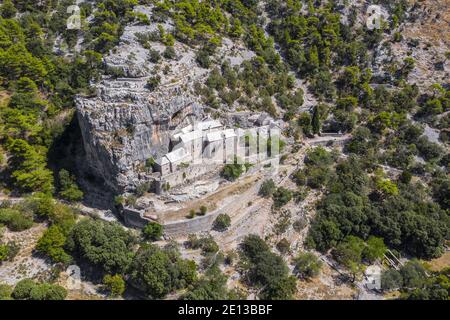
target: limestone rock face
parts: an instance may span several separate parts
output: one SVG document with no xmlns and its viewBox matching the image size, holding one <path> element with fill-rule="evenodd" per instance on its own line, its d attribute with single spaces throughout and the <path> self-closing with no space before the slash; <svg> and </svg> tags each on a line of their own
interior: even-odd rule
<svg viewBox="0 0 450 320">
<path fill-rule="evenodd" d="M 156 159 L 169 151 L 169 138 L 172 130 L 184 125 L 195 119 L 201 119 L 203 112 L 197 97 L 193 93 L 192 84 L 206 75 L 206 70 L 192 67 L 194 53 L 180 44 L 175 45 L 178 60 L 171 61 L 163 60 L 157 70 L 148 58 L 148 50 L 142 47 L 135 37 L 137 33 L 153 31 L 156 26 L 130 26 L 126 28 L 118 47 L 104 59 L 107 68 L 118 70 L 124 77 L 115 78 L 107 75 L 95 86 L 97 94 L 93 97 L 78 97 L 76 101 L 78 118 L 83 138 L 84 148 L 86 152 L 86 168 L 93 175 L 104 179 L 106 186 L 114 192 L 119 193 L 131 190 L 141 183 L 150 179 L 144 168 L 145 161 L 152 157 Z M 146 85 L 149 78 L 158 75 L 162 78 L 157 90 L 150 91 Z M 162 52 L 164 45 L 154 43 L 153 49 Z M 168 72 L 158 72 L 164 67 Z"/>
<path fill-rule="evenodd" d="M 198 112 L 198 105 L 192 99 L 181 94 L 175 88 L 165 95 L 148 95 L 144 89 L 139 91 L 134 87 L 140 84 L 124 81 L 124 85 L 119 88 L 104 87 L 109 82 L 104 82 L 100 88 L 99 97 L 92 99 L 78 99 L 77 104 L 79 121 L 83 137 L 84 145 L 87 157 L 87 164 L 96 176 L 103 177 L 107 183 L 113 188 L 137 184 L 139 180 L 136 167 L 143 163 L 149 158 L 156 158 L 168 152 L 170 131 L 174 129 L 190 115 L 195 116 Z"/>
</svg>

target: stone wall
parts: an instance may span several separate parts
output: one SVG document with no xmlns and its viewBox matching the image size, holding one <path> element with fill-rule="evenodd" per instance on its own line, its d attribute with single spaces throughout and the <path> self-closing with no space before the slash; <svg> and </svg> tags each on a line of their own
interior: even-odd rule
<svg viewBox="0 0 450 320">
<path fill-rule="evenodd" d="M 221 166 L 217 164 L 191 164 L 185 168 L 180 168 L 173 173 L 166 175 L 162 176 L 160 180 L 155 182 L 155 193 L 159 194 L 163 193 L 163 186 L 168 183 L 170 187 L 171 186 L 178 186 L 188 182 L 190 180 L 197 178 L 214 170 Z"/>
<path fill-rule="evenodd" d="M 124 207 L 122 211 L 122 216 L 124 221 L 127 226 L 135 228 L 143 228 L 148 222 L 152 221 L 152 220 L 144 218 L 143 213 L 145 212 L 134 209 L 128 207 Z"/>
<path fill-rule="evenodd" d="M 164 234 L 169 237 L 206 231 L 211 229 L 214 221 L 221 211 L 217 210 L 204 216 L 197 217 L 192 219 L 188 219 L 177 221 L 171 222 L 163 225 L 164 227 Z M 126 225 L 130 227 L 142 229 L 146 224 L 153 220 L 143 217 L 143 212 L 135 209 L 129 208 L 123 208 L 123 218 Z"/>
<path fill-rule="evenodd" d="M 204 216 L 194 217 L 196 218 L 176 221 L 163 224 L 165 235 L 171 237 L 211 230 L 214 221 L 219 214 L 223 211 L 219 209 Z M 154 221 L 144 216 L 145 211 L 126 207 L 123 210 L 123 219 L 128 226 L 136 228 L 142 228 L 149 222 Z M 279 162 L 279 158 L 272 158 L 256 164 L 249 168 L 245 175 L 252 175 L 256 173 L 266 165 L 271 164 L 273 169 L 272 170 L 276 169 Z M 214 168 L 205 165 L 196 165 L 194 171 L 200 176 L 205 173 L 209 173 L 213 170 L 218 168 L 217 164 Z M 172 183 L 175 183 L 182 175 L 182 170 L 181 172 L 177 172 L 171 175 Z"/>
<path fill-rule="evenodd" d="M 339 137 L 343 137 L 344 135 L 343 133 L 333 132 L 323 132 L 319 135 L 322 137 L 334 137 L 338 138 Z"/>
<path fill-rule="evenodd" d="M 177 236 L 194 233 L 211 230 L 214 221 L 219 214 L 221 210 L 217 210 L 204 216 L 197 217 L 192 219 L 186 220 L 177 221 L 168 223 L 164 225 L 164 231 L 165 235 L 170 237 L 173 236 Z"/>
<path fill-rule="evenodd" d="M 347 140 L 342 140 L 334 139 L 336 140 L 329 139 L 331 140 L 326 140 L 314 141 L 310 142 L 310 145 L 313 146 L 344 146 Z"/>
</svg>

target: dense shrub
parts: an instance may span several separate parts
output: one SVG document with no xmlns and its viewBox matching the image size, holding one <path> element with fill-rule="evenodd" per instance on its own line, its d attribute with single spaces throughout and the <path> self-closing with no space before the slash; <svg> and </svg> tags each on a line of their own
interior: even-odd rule
<svg viewBox="0 0 450 320">
<path fill-rule="evenodd" d="M 259 196 L 260 195 L 264 197 L 271 197 L 275 191 L 276 189 L 276 187 L 274 181 L 271 179 L 264 181 L 260 188 L 259 192 Z"/>
<path fill-rule="evenodd" d="M 280 253 L 285 254 L 289 252 L 291 244 L 289 242 L 286 238 L 282 238 L 277 244 L 276 247 Z"/>
<path fill-rule="evenodd" d="M 28 215 L 23 213 L 16 209 L 8 208 L 0 209 L 0 223 L 6 225 L 10 230 L 15 231 L 22 231 L 31 228 L 33 224 L 33 218 Z"/>
<path fill-rule="evenodd" d="M 241 251 L 241 258 L 248 262 L 248 266 L 246 270 L 246 275 L 248 280 L 251 285 L 262 288 L 261 298 L 266 299 L 291 299 L 296 289 L 296 279 L 289 275 L 289 270 L 286 264 L 281 257 L 271 252 L 267 244 L 262 239 L 255 235 L 251 235 L 246 237 L 240 245 Z"/>
<path fill-rule="evenodd" d="M 197 237 L 196 235 L 189 235 L 188 239 L 187 244 L 188 247 L 194 249 L 200 249 L 202 250 L 202 254 L 211 254 L 216 253 L 219 251 L 219 247 L 215 240 L 214 240 L 212 236 Z"/>
<path fill-rule="evenodd" d="M 46 254 L 55 262 L 59 262 L 67 264 L 72 260 L 71 256 L 65 252 L 64 247 L 66 243 L 66 236 L 58 225 L 54 225 L 49 227 L 38 241 L 36 246 L 36 250 Z"/>
<path fill-rule="evenodd" d="M 76 256 L 88 262 L 109 273 L 124 273 L 132 261 L 133 255 L 132 248 L 136 241 L 134 236 L 117 223 L 98 220 L 84 219 L 73 228 L 67 241 L 66 248 Z"/>
<path fill-rule="evenodd" d="M 125 290 L 125 282 L 121 275 L 106 275 L 103 279 L 103 283 L 104 287 L 109 293 L 110 295 L 114 297 L 121 296 Z"/>
<path fill-rule="evenodd" d="M 224 231 L 228 229 L 230 227 L 231 223 L 231 218 L 226 214 L 219 214 L 215 220 L 213 224 L 214 229 L 218 231 Z"/>
<path fill-rule="evenodd" d="M 274 201 L 274 205 L 276 208 L 280 208 L 285 205 L 292 199 L 293 195 L 291 191 L 283 187 L 280 187 L 273 193 L 272 197 Z"/>
<path fill-rule="evenodd" d="M 83 196 L 83 192 L 80 190 L 75 181 L 75 177 L 68 172 L 69 171 L 62 169 L 64 170 L 60 170 L 59 175 L 59 179 L 60 189 L 59 194 L 62 198 L 71 202 L 79 201 L 82 200 Z"/>
<path fill-rule="evenodd" d="M 15 256 L 16 256 L 20 249 L 19 245 L 18 245 L 14 242 L 12 241 L 4 244 L 0 243 L 0 264 L 4 261 L 9 261 L 13 260 Z"/>
<path fill-rule="evenodd" d="M 169 293 L 177 289 L 184 288 L 193 283 L 196 279 L 196 266 L 193 261 L 181 259 L 178 254 L 157 247 L 152 245 L 142 245 L 139 249 L 134 258 L 130 268 L 131 276 L 131 280 L 137 287 L 142 289 L 149 297 L 156 298 L 163 298 Z"/>
<path fill-rule="evenodd" d="M 0 284 L 0 301 L 5 300 L 11 300 L 12 298 L 12 293 L 13 289 L 11 286 L 4 284 Z"/>
<path fill-rule="evenodd" d="M 314 277 L 318 275 L 323 264 L 314 254 L 305 252 L 298 254 L 294 260 L 294 270 L 295 274 L 304 279 L 308 279 Z"/>
<path fill-rule="evenodd" d="M 63 300 L 67 297 L 67 292 L 64 288 L 60 286 L 47 283 L 37 283 L 30 279 L 25 279 L 18 282 L 15 287 L 12 293 L 12 298 L 20 300 Z"/>
<path fill-rule="evenodd" d="M 143 232 L 145 238 L 149 240 L 155 241 L 160 239 L 163 234 L 163 226 L 159 224 L 154 222 L 150 222 L 144 227 Z"/>
<path fill-rule="evenodd" d="M 239 178 L 244 172 L 244 166 L 241 164 L 233 163 L 235 164 L 226 164 L 222 172 L 222 176 L 226 179 L 230 181 L 233 181 Z"/>
</svg>

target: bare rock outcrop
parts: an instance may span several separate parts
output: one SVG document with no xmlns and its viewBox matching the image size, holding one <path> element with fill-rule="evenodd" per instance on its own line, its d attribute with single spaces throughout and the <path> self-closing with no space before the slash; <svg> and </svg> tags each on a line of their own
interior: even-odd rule
<svg viewBox="0 0 450 320">
<path fill-rule="evenodd" d="M 168 152 L 170 132 L 194 119 L 201 119 L 203 112 L 197 97 L 193 95 L 192 84 L 207 73 L 199 68 L 192 68 L 194 53 L 187 47 L 177 43 L 174 47 L 178 57 L 176 61 L 164 61 L 157 67 L 148 60 L 148 50 L 142 47 L 135 34 L 154 31 L 155 25 L 148 26 L 127 26 L 118 47 L 104 59 L 107 69 L 119 70 L 119 74 L 125 76 L 117 78 L 105 76 L 95 87 L 97 94 L 92 97 L 79 96 L 76 100 L 77 110 L 86 156 L 86 169 L 95 176 L 104 179 L 106 187 L 117 194 L 131 190 L 141 183 L 150 179 L 144 167 L 147 159 L 156 158 Z M 160 75 L 160 84 L 153 92 L 147 88 L 148 78 Z M 154 49 L 162 51 L 165 47 L 155 42 Z M 160 72 L 162 65 L 170 72 Z"/>
</svg>

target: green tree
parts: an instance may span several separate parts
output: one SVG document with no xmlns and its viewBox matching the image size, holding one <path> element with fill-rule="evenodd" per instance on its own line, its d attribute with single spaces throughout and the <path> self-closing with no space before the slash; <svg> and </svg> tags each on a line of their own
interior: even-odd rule
<svg viewBox="0 0 450 320">
<path fill-rule="evenodd" d="M 39 217 L 42 218 L 50 218 L 53 214 L 55 211 L 55 202 L 53 198 L 50 194 L 42 193 L 36 193 L 27 201 L 31 201 L 31 206 L 35 207 L 34 213 Z"/>
<path fill-rule="evenodd" d="M 314 254 L 305 252 L 297 255 L 297 256 L 294 260 L 294 271 L 300 278 L 307 279 L 312 278 L 318 275 L 323 264 Z"/>
<path fill-rule="evenodd" d="M 385 253 L 387 249 L 386 245 L 384 243 L 383 239 L 378 237 L 370 236 L 366 242 L 366 246 L 363 251 L 363 257 L 369 261 L 371 263 L 375 262 L 378 259 L 382 258 Z"/>
<path fill-rule="evenodd" d="M 354 153 L 359 155 L 363 155 L 367 153 L 369 148 L 371 147 L 371 133 L 369 129 L 365 127 L 358 127 L 353 134 L 352 138 L 345 146 L 345 151 L 348 152 Z"/>
<path fill-rule="evenodd" d="M 71 202 L 79 201 L 82 200 L 83 196 L 83 192 L 80 190 L 75 181 L 75 177 L 71 175 L 70 174 L 67 170 L 63 169 L 59 171 L 59 177 L 60 189 L 59 193 L 61 197 Z"/>
<path fill-rule="evenodd" d="M 213 267 L 208 269 L 205 273 L 205 275 L 200 278 L 192 284 L 192 289 L 189 289 L 187 293 L 181 298 L 184 300 L 226 300 L 230 298 L 230 292 L 228 292 L 226 284 L 227 282 L 227 278 L 216 265 Z"/>
<path fill-rule="evenodd" d="M 3 18 L 8 19 L 15 17 L 17 10 L 11 0 L 4 0 L 3 3 L 0 8 L 0 13 Z"/>
<path fill-rule="evenodd" d="M 276 208 L 280 208 L 287 204 L 292 198 L 293 196 L 291 191 L 283 187 L 279 187 L 273 194 L 272 196 L 274 201 L 274 205 Z"/>
<path fill-rule="evenodd" d="M 417 260 L 409 260 L 405 265 L 401 267 L 400 272 L 402 276 L 403 282 L 403 288 L 417 288 L 421 287 L 425 284 L 426 278 L 426 271 L 422 264 Z"/>
<path fill-rule="evenodd" d="M 402 282 L 403 280 L 401 275 L 399 271 L 393 269 L 389 269 L 389 270 L 384 271 L 381 276 L 381 285 L 383 290 L 388 290 L 386 291 L 394 290 L 398 289 L 402 287 Z"/>
<path fill-rule="evenodd" d="M 0 208 L 0 223 L 6 225 L 11 231 L 15 231 L 17 232 L 25 230 L 31 228 L 33 224 L 33 219 L 29 214 L 25 213 L 13 208 Z"/>
<path fill-rule="evenodd" d="M 177 256 L 172 256 L 166 251 L 156 246 L 147 244 L 140 247 L 133 260 L 131 267 L 131 280 L 136 286 L 140 288 L 149 296 L 153 298 L 163 298 L 169 293 L 176 289 L 181 289 L 192 283 L 196 280 L 196 266 L 194 262 L 189 260 L 184 260 Z"/>
<path fill-rule="evenodd" d="M 289 270 L 283 259 L 278 255 L 270 251 L 269 246 L 259 237 L 255 235 L 248 235 L 240 245 L 241 253 L 241 258 L 246 269 L 246 275 L 251 284 L 258 287 L 263 288 L 260 295 L 261 299 L 291 299 L 296 290 L 296 282 L 295 278 L 289 275 Z"/>
<path fill-rule="evenodd" d="M 39 251 L 46 254 L 55 262 L 59 262 L 67 264 L 72 260 L 71 256 L 67 254 L 64 250 L 64 246 L 66 242 L 66 237 L 59 226 L 55 225 L 52 225 L 45 231 L 43 235 L 38 241 L 36 248 Z"/>
<path fill-rule="evenodd" d="M 315 134 L 319 134 L 320 132 L 320 115 L 317 106 L 314 109 L 313 115 L 312 118 L 312 125 L 313 133 Z"/>
<path fill-rule="evenodd" d="M 351 96 L 347 96 L 337 100 L 336 105 L 337 103 L 337 107 L 348 112 L 353 112 L 358 103 L 358 99 L 355 97 Z"/>
<path fill-rule="evenodd" d="M 120 224 L 113 222 L 106 222 L 101 220 L 83 219 L 73 229 L 67 241 L 66 247 L 72 252 L 86 260 L 92 264 L 109 273 L 117 273 L 124 274 L 132 260 L 133 255 L 132 248 L 136 241 L 135 237 L 128 231 L 125 230 Z"/>
<path fill-rule="evenodd" d="M 261 293 L 261 299 L 276 300 L 289 300 L 293 299 L 293 295 L 297 290 L 297 282 L 294 276 L 282 276 L 279 280 L 275 281 L 271 281 L 264 289 Z"/>
<path fill-rule="evenodd" d="M 276 190 L 276 187 L 274 181 L 271 179 L 267 179 L 269 180 L 264 181 L 261 186 L 259 191 L 259 195 L 260 195 L 263 197 L 271 197 Z"/>
<path fill-rule="evenodd" d="M 12 293 L 13 289 L 11 286 L 4 284 L 0 284 L 0 301 L 3 300 L 12 300 Z"/>
<path fill-rule="evenodd" d="M 406 170 L 404 170 L 399 177 L 399 181 L 405 184 L 409 184 L 411 182 L 412 178 L 412 173 Z"/>
<path fill-rule="evenodd" d="M 333 256 L 338 262 L 344 266 L 349 270 L 353 277 L 352 283 L 354 282 L 359 274 L 363 271 L 361 267 L 362 254 L 365 248 L 365 244 L 363 240 L 357 237 L 353 236 L 347 236 L 342 242 L 338 244 L 336 248 L 333 251 Z"/>
<path fill-rule="evenodd" d="M 312 122 L 310 113 L 306 112 L 304 112 L 299 115 L 298 122 L 299 125 L 302 129 L 304 134 L 309 136 L 311 134 L 312 130 Z"/>
<path fill-rule="evenodd" d="M 211 61 L 209 53 L 205 50 L 203 50 L 205 49 L 201 50 L 197 53 L 196 58 L 197 63 L 203 68 L 208 69 L 211 65 Z"/>
<path fill-rule="evenodd" d="M 39 152 L 27 142 L 21 139 L 15 139 L 10 142 L 7 149 L 13 154 L 11 163 L 16 170 L 12 171 L 12 176 L 16 181 L 20 188 L 26 191 L 41 191 L 45 193 L 51 193 L 53 190 L 53 176 L 51 171 L 46 168 L 46 160 L 42 152 Z"/>
<path fill-rule="evenodd" d="M 125 282 L 121 275 L 117 274 L 115 275 L 105 275 L 103 279 L 103 284 L 105 288 L 110 294 L 111 296 L 116 297 L 121 296 L 125 290 Z"/>
<path fill-rule="evenodd" d="M 384 197 L 392 195 L 398 195 L 399 192 L 396 184 L 388 179 L 377 179 L 376 181 L 376 185 L 377 189 L 381 194 Z"/>
<path fill-rule="evenodd" d="M 146 239 L 154 241 L 159 240 L 163 234 L 163 226 L 160 224 L 154 222 L 149 222 L 145 227 L 144 226 L 143 233 Z"/>
<path fill-rule="evenodd" d="M 222 174 L 222 176 L 226 179 L 230 181 L 233 181 L 239 178 L 244 172 L 244 165 L 240 164 L 235 161 L 235 163 L 231 164 L 226 164 L 223 169 Z"/>
<path fill-rule="evenodd" d="M 226 214 L 219 214 L 216 218 L 213 224 L 214 229 L 220 231 L 224 231 L 228 229 L 230 227 L 231 223 L 231 218 Z"/>
</svg>

